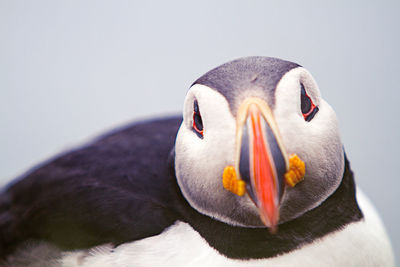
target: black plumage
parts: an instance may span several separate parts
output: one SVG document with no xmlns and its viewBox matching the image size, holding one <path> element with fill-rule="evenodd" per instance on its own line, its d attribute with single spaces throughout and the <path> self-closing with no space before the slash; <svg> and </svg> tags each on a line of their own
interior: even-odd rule
<svg viewBox="0 0 400 267">
<path fill-rule="evenodd" d="M 343 225 L 362 219 L 362 214 L 355 200 L 355 187 L 352 173 L 347 159 L 342 184 L 324 203 L 294 220 L 280 225 L 277 234 L 271 234 L 267 228 L 247 228 L 230 226 L 201 214 L 191 207 L 182 195 L 176 181 L 173 160 L 173 150 L 176 134 L 181 121 L 180 116 L 135 124 L 108 134 L 83 147 L 64 154 L 35 169 L 10 186 L 2 193 L 0 201 L 0 255 L 4 257 L 23 241 L 29 239 L 41 239 L 49 241 L 64 249 L 84 248 L 106 243 L 119 244 L 158 234 L 178 220 L 189 223 L 213 247 L 226 256 L 233 258 L 267 258 L 292 250 L 328 233 L 340 229 Z"/>
<path fill-rule="evenodd" d="M 176 220 L 169 192 L 175 183 L 169 174 L 168 157 L 174 145 L 175 138 L 181 119 L 177 117 L 136 124 L 108 134 L 88 145 L 60 156 L 37 168 L 12 185 L 1 195 L 0 212 L 0 254 L 5 255 L 21 241 L 30 238 L 50 240 L 65 249 L 88 247 L 107 242 L 117 244 L 157 234 Z"/>
</svg>

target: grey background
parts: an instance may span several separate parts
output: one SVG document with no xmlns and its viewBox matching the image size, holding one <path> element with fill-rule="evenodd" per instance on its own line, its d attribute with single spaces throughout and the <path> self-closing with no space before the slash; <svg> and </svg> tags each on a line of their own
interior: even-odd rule
<svg viewBox="0 0 400 267">
<path fill-rule="evenodd" d="M 187 87 L 208 69 L 235 58 L 250 55 L 274 56 L 296 62 L 310 70 L 320 86 L 323 96 L 335 109 L 339 118 L 343 141 L 358 183 L 374 202 L 386 225 L 396 254 L 400 254 L 400 223 L 398 190 L 400 185 L 399 140 L 400 135 L 398 114 L 399 88 L 398 83 L 399 47 L 399 2 L 379 1 L 374 2 L 360 1 L 152 1 L 37 1 L 0 0 L 0 182 L 3 184 L 54 154 L 78 145 L 104 131 L 133 120 L 180 112 Z"/>
</svg>

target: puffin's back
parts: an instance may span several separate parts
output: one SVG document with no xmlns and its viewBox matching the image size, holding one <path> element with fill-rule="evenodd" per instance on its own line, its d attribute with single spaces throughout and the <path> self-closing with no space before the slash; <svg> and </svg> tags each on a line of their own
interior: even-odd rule
<svg viewBox="0 0 400 267">
<path fill-rule="evenodd" d="M 175 221 L 175 216 L 168 206 L 171 202 L 169 188 L 174 188 L 175 181 L 170 175 L 169 155 L 174 145 L 176 133 L 181 122 L 180 117 L 174 117 L 135 124 L 108 134 L 90 144 L 66 153 L 40 165 L 11 185 L 0 195 L 0 254 L 3 258 L 21 242 L 28 239 L 40 239 L 49 241 L 62 248 L 72 249 L 90 247 L 105 243 L 117 244 L 157 234 Z"/>
</svg>

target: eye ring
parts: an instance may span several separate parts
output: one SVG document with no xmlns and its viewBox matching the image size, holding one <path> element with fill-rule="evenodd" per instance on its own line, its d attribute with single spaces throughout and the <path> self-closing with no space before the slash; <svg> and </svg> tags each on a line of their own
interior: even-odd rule
<svg viewBox="0 0 400 267">
<path fill-rule="evenodd" d="M 301 83 L 300 82 L 301 88 L 301 94 L 300 98 L 301 102 L 301 110 L 303 117 L 305 121 L 309 122 L 313 119 L 315 115 L 319 110 L 318 106 L 315 105 L 310 97 L 307 93 L 303 84 Z"/>
<path fill-rule="evenodd" d="M 193 122 L 192 127 L 194 131 L 198 136 L 198 137 L 203 138 L 204 134 L 204 129 L 202 119 L 198 105 L 198 104 L 197 100 L 194 101 L 193 110 Z"/>
</svg>

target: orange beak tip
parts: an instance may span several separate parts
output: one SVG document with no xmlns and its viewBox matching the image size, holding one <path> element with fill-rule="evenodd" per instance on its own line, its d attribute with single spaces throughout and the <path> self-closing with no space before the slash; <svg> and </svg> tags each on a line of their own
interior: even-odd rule
<svg viewBox="0 0 400 267">
<path fill-rule="evenodd" d="M 275 226 L 269 228 L 269 232 L 272 234 L 276 234 L 278 232 L 278 228 L 275 224 Z"/>
<path fill-rule="evenodd" d="M 266 213 L 261 210 L 259 212 L 261 220 L 266 227 L 268 227 L 271 233 L 275 233 L 276 232 L 278 227 L 277 228 L 279 218 L 279 214 L 274 214 Z"/>
</svg>

